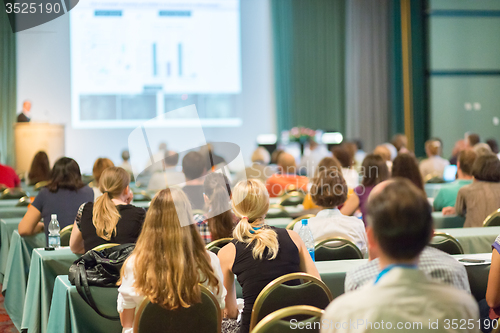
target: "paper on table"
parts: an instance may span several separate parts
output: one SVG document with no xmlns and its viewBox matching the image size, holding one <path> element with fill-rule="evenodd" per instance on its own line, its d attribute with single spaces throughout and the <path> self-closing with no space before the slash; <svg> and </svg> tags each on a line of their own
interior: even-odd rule
<svg viewBox="0 0 500 333">
<path fill-rule="evenodd" d="M 480 260 L 484 260 L 484 262 L 478 263 L 471 263 L 460 261 L 464 266 L 484 265 L 488 265 L 491 264 L 491 258 L 492 254 L 491 252 L 489 253 L 469 254 L 457 256 L 454 256 L 457 260 L 464 259 Z"/>
</svg>

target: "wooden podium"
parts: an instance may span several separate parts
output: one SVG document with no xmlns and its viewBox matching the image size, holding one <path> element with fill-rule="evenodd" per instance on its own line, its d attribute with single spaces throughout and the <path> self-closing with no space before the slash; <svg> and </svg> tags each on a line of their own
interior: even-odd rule
<svg viewBox="0 0 500 333">
<path fill-rule="evenodd" d="M 44 123 L 28 122 L 30 123 L 18 123 L 14 124 L 15 132 L 16 172 L 19 173 L 23 173 L 29 171 L 33 158 L 38 151 L 45 151 L 48 155 L 51 166 L 54 164 L 57 159 L 64 156 L 64 125 Z"/>
</svg>

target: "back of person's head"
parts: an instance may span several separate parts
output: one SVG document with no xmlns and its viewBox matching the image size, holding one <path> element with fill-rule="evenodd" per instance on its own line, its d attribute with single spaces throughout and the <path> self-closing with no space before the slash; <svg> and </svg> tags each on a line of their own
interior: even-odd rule
<svg viewBox="0 0 500 333">
<path fill-rule="evenodd" d="M 400 154 L 393 160 L 392 173 L 392 178 L 400 177 L 409 179 L 414 185 L 423 190 L 424 188 L 423 181 L 418 165 L 418 163 L 415 157 L 409 154 Z"/>
<path fill-rule="evenodd" d="M 262 259 L 265 257 L 270 260 L 275 259 L 278 253 L 279 245 L 276 232 L 264 225 L 264 219 L 269 207 L 269 195 L 265 186 L 262 182 L 256 179 L 250 179 L 245 181 L 241 181 L 233 188 L 232 199 L 232 208 L 234 213 L 240 220 L 233 232 L 233 237 L 238 241 L 254 245 L 252 252 L 253 258 L 258 259 Z"/>
<path fill-rule="evenodd" d="M 103 172 L 106 168 L 112 167 L 115 165 L 114 164 L 110 159 L 106 158 L 98 158 L 95 162 L 93 166 L 93 171 L 92 169 L 94 179 L 96 183 L 96 185 L 99 185 L 100 179 Z"/>
<path fill-rule="evenodd" d="M 440 155 L 441 148 L 441 144 L 440 141 L 432 139 L 431 140 L 427 140 L 425 143 L 425 150 L 427 154 L 429 157 L 434 156 Z"/>
<path fill-rule="evenodd" d="M 387 162 L 392 160 L 391 156 L 391 152 L 387 146 L 383 145 L 379 145 L 374 149 L 373 154 L 381 156 L 384 160 L 385 161 Z"/>
<path fill-rule="evenodd" d="M 271 164 L 277 164 L 278 162 L 279 157 L 284 151 L 285 150 L 277 149 L 273 151 L 271 155 Z"/>
<path fill-rule="evenodd" d="M 152 302 L 168 309 L 175 309 L 192 305 L 201 301 L 201 292 L 198 283 L 206 281 L 209 287 L 218 288 L 218 280 L 214 273 L 204 244 L 194 224 L 191 206 L 187 197 L 180 188 L 169 188 L 158 192 L 152 200 L 133 254 L 135 258 L 134 263 L 134 286 L 137 293 L 146 297 Z M 183 226 L 181 221 L 190 221 L 189 225 Z"/>
<path fill-rule="evenodd" d="M 407 135 L 401 134 L 400 133 L 394 135 L 391 140 L 391 144 L 396 148 L 398 152 L 403 148 L 406 148 L 408 144 L 408 140 L 406 136 Z"/>
<path fill-rule="evenodd" d="M 469 147 L 473 147 L 477 144 L 480 143 L 480 136 L 477 134 L 473 133 L 469 133 L 468 135 L 467 133 L 467 142 L 469 146 Z"/>
<path fill-rule="evenodd" d="M 34 184 L 41 181 L 45 181 L 50 179 L 50 165 L 49 160 L 47 155 L 44 151 L 40 151 L 34 156 L 28 175 L 28 177 L 31 183 Z"/>
<path fill-rule="evenodd" d="M 313 180 L 312 186 L 310 191 L 313 202 L 318 206 L 329 209 L 334 208 L 344 203 L 347 198 L 348 188 L 345 180 L 342 174 L 333 168 L 319 172 L 318 175 Z"/>
<path fill-rule="evenodd" d="M 385 255 L 392 259 L 399 260 L 410 260 L 417 257 L 428 243 L 433 233 L 432 210 L 424 193 L 408 180 L 401 178 L 397 178 L 392 180 L 378 193 L 369 199 L 367 209 L 367 220 L 368 226 L 372 228 L 374 236 L 379 246 Z"/>
<path fill-rule="evenodd" d="M 344 168 L 348 168 L 352 167 L 353 161 L 353 156 L 349 150 L 343 145 L 336 147 L 332 149 L 333 156 L 339 161 L 343 169 Z"/>
<path fill-rule="evenodd" d="M 309 143 L 309 147 L 311 151 L 315 149 L 319 146 L 317 142 L 313 139 L 309 139 L 308 142 Z"/>
<path fill-rule="evenodd" d="M 465 140 L 461 139 L 461 140 L 456 141 L 454 147 L 452 151 L 452 156 L 457 156 L 458 154 L 459 153 L 467 148 L 467 146 Z"/>
<path fill-rule="evenodd" d="M 351 156 L 352 161 L 353 160 L 356 153 L 358 149 L 357 150 L 357 146 L 355 142 L 349 141 L 351 142 L 345 142 L 342 146 L 348 151 Z"/>
<path fill-rule="evenodd" d="M 295 159 L 291 154 L 284 152 L 279 156 L 278 161 L 278 165 L 281 169 L 282 173 L 295 174 L 297 170 L 296 169 L 296 164 Z"/>
<path fill-rule="evenodd" d="M 331 157 L 325 157 L 318 163 L 317 170 L 318 172 L 332 168 L 336 168 L 340 173 L 342 167 L 339 161 L 333 156 Z"/>
<path fill-rule="evenodd" d="M 126 162 L 127 161 L 130 159 L 130 154 L 128 150 L 123 150 L 121 156 L 122 160 Z"/>
<path fill-rule="evenodd" d="M 222 238 L 232 237 L 232 233 L 234 228 L 233 217 L 230 204 L 231 190 L 227 177 L 223 174 L 214 172 L 207 175 L 204 181 L 204 193 L 208 200 L 209 211 L 221 213 L 208 219 L 208 225 L 212 240 L 216 240 Z"/>
<path fill-rule="evenodd" d="M 167 151 L 167 144 L 165 142 L 161 142 L 159 145 L 159 151 Z"/>
<path fill-rule="evenodd" d="M 478 143 L 472 148 L 478 156 L 488 155 L 492 154 L 492 151 L 489 145 L 485 143 Z"/>
<path fill-rule="evenodd" d="M 489 139 L 485 141 L 489 146 L 491 150 L 494 154 L 498 154 L 499 153 L 499 149 L 498 144 L 496 139 L 492 138 Z"/>
<path fill-rule="evenodd" d="M 46 186 L 48 190 L 55 193 L 60 189 L 66 189 L 75 191 L 85 186 L 83 182 L 79 166 L 76 161 L 71 158 L 63 157 L 57 160 L 52 169 L 49 184 Z"/>
<path fill-rule="evenodd" d="M 179 160 L 179 156 L 176 152 L 172 151 L 167 151 L 165 154 L 164 161 L 165 165 L 169 167 L 172 167 L 177 165 Z"/>
<path fill-rule="evenodd" d="M 357 139 L 352 141 L 355 142 L 356 146 L 357 146 L 357 150 L 363 150 L 363 143 L 361 139 Z"/>
<path fill-rule="evenodd" d="M 116 236 L 116 226 L 121 216 L 116 206 L 112 201 L 113 198 L 118 198 L 126 191 L 130 181 L 130 176 L 128 172 L 122 168 L 113 166 L 107 168 L 102 172 L 99 184 L 99 189 L 103 194 L 95 200 L 93 211 L 93 224 L 96 229 L 96 234 L 102 238 L 109 241 L 114 233 Z"/>
<path fill-rule="evenodd" d="M 255 149 L 251 157 L 251 161 L 254 163 L 260 163 L 266 165 L 270 163 L 271 157 L 269 153 L 266 149 L 262 147 L 259 147 Z"/>
<path fill-rule="evenodd" d="M 475 161 L 477 157 L 477 155 L 474 150 L 470 149 L 466 149 L 466 150 L 461 151 L 458 156 L 458 162 L 460 170 L 466 175 L 472 175 L 472 168 Z"/>
<path fill-rule="evenodd" d="M 361 172 L 363 177 L 362 180 L 362 185 L 366 187 L 369 186 L 374 186 L 389 178 L 389 171 L 386 163 L 380 155 L 368 154 L 363 161 Z"/>
<path fill-rule="evenodd" d="M 205 173 L 206 169 L 206 160 L 201 153 L 195 151 L 191 151 L 185 155 L 182 161 L 182 170 L 187 180 L 192 180 L 196 179 L 200 177 Z"/>
<path fill-rule="evenodd" d="M 490 153 L 489 155 L 478 156 L 475 161 L 472 168 L 472 175 L 476 180 L 490 182 L 500 182 L 500 161 L 496 155 Z"/>
</svg>

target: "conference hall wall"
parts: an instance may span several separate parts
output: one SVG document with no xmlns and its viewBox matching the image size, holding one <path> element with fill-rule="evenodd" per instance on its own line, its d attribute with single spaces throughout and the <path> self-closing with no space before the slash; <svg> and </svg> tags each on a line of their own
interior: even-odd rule
<svg viewBox="0 0 500 333">
<path fill-rule="evenodd" d="M 429 4 L 428 27 L 429 47 L 428 70 L 430 125 L 431 136 L 442 138 L 444 143 L 444 155 L 449 156 L 456 140 L 463 138 L 464 133 L 468 131 L 480 133 L 483 140 L 492 137 L 500 141 L 500 38 L 500 2 L 493 0 L 430 0 Z"/>
<path fill-rule="evenodd" d="M 41 26 L 17 33 L 17 109 L 21 110 L 22 101 L 29 98 L 32 102 L 33 121 L 65 124 L 66 128 L 65 144 L 66 154 L 79 162 L 84 172 L 90 172 L 94 161 L 98 157 L 108 157 L 119 163 L 121 150 L 127 148 L 128 136 L 135 126 L 128 128 L 72 128 L 71 80 L 69 15 L 64 15 Z M 241 40 L 241 93 L 236 96 L 234 104 L 241 119 L 241 125 L 233 127 L 203 127 L 207 141 L 229 141 L 239 145 L 247 164 L 252 151 L 255 147 L 256 135 L 275 132 L 275 110 L 270 7 L 269 0 L 240 0 Z M 162 140 L 160 136 L 150 137 L 150 144 L 154 153 Z M 186 128 L 167 128 L 180 137 L 186 132 Z M 171 149 L 176 149 L 176 142 L 168 142 Z"/>
</svg>

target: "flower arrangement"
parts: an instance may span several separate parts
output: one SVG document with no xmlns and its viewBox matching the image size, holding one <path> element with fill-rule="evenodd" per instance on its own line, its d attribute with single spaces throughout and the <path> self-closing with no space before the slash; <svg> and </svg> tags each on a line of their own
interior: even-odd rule
<svg viewBox="0 0 500 333">
<path fill-rule="evenodd" d="M 308 128 L 302 127 L 295 127 L 290 130 L 289 135 L 289 140 L 292 142 L 306 143 L 308 140 L 314 138 L 316 134 L 316 131 Z"/>
</svg>

